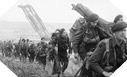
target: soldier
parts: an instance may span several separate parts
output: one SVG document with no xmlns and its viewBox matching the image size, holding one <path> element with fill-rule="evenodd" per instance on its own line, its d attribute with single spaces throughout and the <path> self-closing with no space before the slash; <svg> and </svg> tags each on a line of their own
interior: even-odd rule
<svg viewBox="0 0 127 77">
<path fill-rule="evenodd" d="M 114 20 L 114 24 L 116 24 L 120 22 L 121 22 L 125 21 L 123 19 L 123 15 L 120 14 L 116 16 Z M 127 38 L 125 37 L 124 37 L 125 35 L 122 36 L 125 38 L 126 43 L 127 42 Z"/>
<path fill-rule="evenodd" d="M 1 48 L 2 52 L 2 55 L 5 56 L 5 51 L 6 45 L 6 41 L 4 41 Z"/>
<path fill-rule="evenodd" d="M 49 45 L 48 48 L 48 53 L 47 57 L 48 61 L 54 61 L 55 59 L 55 54 L 56 56 L 55 52 L 55 48 L 52 46 L 51 41 L 47 44 Z"/>
<path fill-rule="evenodd" d="M 123 16 L 120 14 L 116 16 L 114 20 L 114 24 L 115 23 L 123 22 Z"/>
<path fill-rule="evenodd" d="M 69 49 L 69 53 L 71 53 L 70 50 L 70 45 L 69 38 L 67 34 L 68 33 L 66 33 L 64 28 L 63 28 L 58 32 L 60 33 L 56 33 L 58 34 L 52 39 L 53 41 L 52 40 L 53 47 L 57 47 L 58 49 L 59 50 L 56 49 L 58 57 L 58 60 L 62 66 L 61 70 L 59 71 L 58 72 L 58 77 L 61 72 L 61 76 L 62 76 L 64 72 L 68 65 L 68 56 L 67 49 Z M 54 67 L 55 69 L 55 66 Z M 54 71 L 55 71 L 55 70 L 54 69 Z"/>
<path fill-rule="evenodd" d="M 26 40 L 24 39 L 22 39 L 21 48 L 20 53 L 21 51 L 21 57 L 24 63 L 25 61 L 26 63 L 26 59 L 28 55 L 27 50 Z"/>
<path fill-rule="evenodd" d="M 108 42 L 107 40 L 108 43 L 104 42 L 104 40 L 103 40 L 100 42 L 99 43 L 93 54 L 88 60 L 89 69 L 95 71 L 93 72 L 97 73 L 97 77 L 110 77 L 114 71 L 118 68 L 124 63 L 127 58 L 126 55 L 127 51 L 126 44 L 124 41 L 124 39 L 123 35 L 125 35 L 126 31 L 127 23 L 123 22 L 121 22 L 116 24 L 112 27 L 112 31 L 114 35 L 108 39 Z M 108 52 L 105 51 L 107 50 Z M 93 77 L 95 77 L 94 75 Z"/>
<path fill-rule="evenodd" d="M 116 24 L 120 22 L 123 22 L 123 15 L 120 14 L 115 17 L 113 22 L 109 22 L 108 24 L 110 27 L 111 29 L 114 25 L 115 24 Z"/>
<path fill-rule="evenodd" d="M 99 17 L 97 14 L 93 14 L 87 19 L 87 23 L 83 24 L 82 23 L 82 27 L 78 29 L 76 33 L 74 34 L 72 40 L 71 38 L 72 43 L 72 47 L 74 51 L 76 57 L 80 56 L 81 60 L 85 63 L 86 61 L 87 56 L 86 58 L 86 56 L 92 55 L 93 52 L 96 47 L 96 46 L 100 40 L 105 39 L 103 38 L 107 38 L 111 36 L 111 34 L 107 33 L 103 28 L 99 27 L 98 23 Z M 83 65 L 83 67 L 81 69 L 80 75 L 81 77 L 84 76 L 85 72 L 84 69 L 85 65 Z"/>
<path fill-rule="evenodd" d="M 107 37 L 110 37 L 108 33 L 107 33 L 98 26 L 98 22 L 99 16 L 95 14 L 92 14 L 88 19 L 87 23 L 83 24 L 82 23 L 82 27 L 78 29 L 76 33 L 74 34 L 72 40 L 71 38 L 72 46 L 73 49 L 76 57 L 79 53 L 79 55 L 83 61 L 84 59 L 85 58 L 87 53 L 95 48 L 97 43 L 101 40 Z"/>
<path fill-rule="evenodd" d="M 19 60 L 21 61 L 22 57 L 21 49 L 22 45 L 22 39 L 21 36 L 16 46 L 16 50 L 19 56 Z"/>
<path fill-rule="evenodd" d="M 9 40 L 6 45 L 6 53 L 7 55 L 5 56 L 11 57 L 12 51 L 13 46 L 12 45 L 11 41 Z"/>
<path fill-rule="evenodd" d="M 34 62 L 35 54 L 35 44 L 33 43 L 29 46 L 28 51 L 29 56 L 28 56 L 30 64 L 32 62 Z"/>
<path fill-rule="evenodd" d="M 38 43 L 39 48 L 38 46 L 38 50 L 37 57 L 36 58 L 39 63 L 39 64 L 43 64 L 43 69 L 45 69 L 46 63 L 47 51 L 46 52 L 47 46 L 47 44 L 44 40 L 44 36 L 42 39 L 41 37 L 41 41 L 42 42 Z"/>
</svg>

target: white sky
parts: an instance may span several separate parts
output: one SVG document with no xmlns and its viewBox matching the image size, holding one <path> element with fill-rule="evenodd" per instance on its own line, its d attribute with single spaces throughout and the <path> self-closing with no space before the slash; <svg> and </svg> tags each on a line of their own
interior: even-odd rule
<svg viewBox="0 0 127 77">
<path fill-rule="evenodd" d="M 28 21 L 25 16 L 24 11 L 23 13 L 22 9 L 21 9 L 16 6 L 23 4 L 22 5 L 28 4 L 32 5 L 35 10 L 38 14 L 42 20 L 43 22 L 58 23 L 73 23 L 79 16 L 80 18 L 80 14 L 73 10 L 72 9 L 71 3 L 72 5 L 72 3 L 76 4 L 77 3 L 81 3 L 86 6 L 91 10 L 96 13 L 101 17 L 108 21 L 113 21 L 115 17 L 117 14 L 121 14 L 121 12 L 108 0 L 19 0 L 16 4 L 3 15 L 0 19 L 2 21 L 24 21 L 28 22 Z M 126 21 L 127 18 L 125 17 L 124 17 Z"/>
</svg>

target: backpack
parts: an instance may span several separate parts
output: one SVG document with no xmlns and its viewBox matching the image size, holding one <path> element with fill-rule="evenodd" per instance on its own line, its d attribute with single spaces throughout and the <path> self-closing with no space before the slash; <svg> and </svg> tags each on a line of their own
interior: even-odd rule
<svg viewBox="0 0 127 77">
<path fill-rule="evenodd" d="M 105 43 L 106 47 L 106 49 L 103 56 L 102 61 L 106 56 L 107 58 L 107 65 L 109 65 L 109 39 L 106 39 L 102 41 Z"/>
<path fill-rule="evenodd" d="M 75 75 L 74 77 L 77 77 L 78 74 L 81 71 L 81 74 L 83 74 L 84 77 L 86 77 L 89 76 L 89 72 L 91 71 L 89 70 L 89 63 L 87 62 L 88 60 L 91 55 L 86 57 L 85 59 L 84 62 L 81 68 L 79 70 Z M 110 51 L 109 51 L 109 39 L 104 39 L 104 40 L 102 40 L 101 42 L 104 42 L 106 46 L 106 49 L 105 51 L 102 59 L 102 62 L 104 58 L 108 59 L 106 60 L 107 61 L 106 64 L 108 67 L 104 68 L 108 70 L 111 70 L 112 68 L 111 66 L 109 66 L 109 57 L 108 56 L 109 56 L 109 53 Z M 80 70 L 83 69 L 83 71 Z M 79 76 L 80 77 L 83 75 Z M 85 73 L 84 75 L 83 73 Z M 85 71 L 85 72 L 82 72 Z"/>
<path fill-rule="evenodd" d="M 114 67 L 109 65 L 109 58 L 110 54 L 109 43 L 109 39 L 105 39 L 104 42 L 106 45 L 106 49 L 104 53 L 102 58 L 102 62 L 101 63 L 102 63 L 101 66 L 105 68 L 102 68 L 106 71 L 110 72 L 115 69 L 114 68 Z M 116 59 L 116 53 L 114 51 L 114 55 L 116 61 Z M 106 59 L 106 62 L 104 62 L 103 63 L 104 59 Z M 115 61 L 115 66 L 116 64 L 116 63 Z"/>
</svg>

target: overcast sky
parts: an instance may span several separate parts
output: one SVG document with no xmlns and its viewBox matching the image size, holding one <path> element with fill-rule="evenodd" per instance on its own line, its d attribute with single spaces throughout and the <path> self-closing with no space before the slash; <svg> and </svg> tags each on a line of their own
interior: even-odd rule
<svg viewBox="0 0 127 77">
<path fill-rule="evenodd" d="M 79 16 L 80 18 L 80 14 L 73 10 L 72 9 L 71 3 L 72 5 L 72 3 L 76 4 L 77 3 L 81 3 L 85 6 L 86 6 L 91 10 L 96 13 L 101 17 L 108 21 L 113 21 L 116 15 L 117 15 L 122 13 L 108 0 L 19 0 L 16 4 L 3 15 L 0 19 L 2 21 L 23 21 L 28 22 L 28 21 L 25 17 L 25 15 L 23 11 L 18 7 L 16 6 L 20 5 L 24 5 L 28 4 L 32 5 L 35 10 L 42 20 L 43 22 L 56 23 L 73 23 Z M 126 21 L 126 16 L 125 19 Z"/>
</svg>

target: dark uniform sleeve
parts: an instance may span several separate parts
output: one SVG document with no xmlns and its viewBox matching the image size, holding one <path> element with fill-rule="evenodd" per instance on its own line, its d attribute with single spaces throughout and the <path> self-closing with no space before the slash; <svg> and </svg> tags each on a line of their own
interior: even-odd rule
<svg viewBox="0 0 127 77">
<path fill-rule="evenodd" d="M 103 56 L 105 49 L 106 49 L 105 44 L 104 42 L 100 42 L 95 50 L 93 54 L 89 59 L 88 61 L 89 67 L 97 73 L 100 74 L 101 74 L 105 71 L 99 66 L 101 65 L 99 65 Z"/>
<path fill-rule="evenodd" d="M 83 35 L 85 31 L 85 28 L 83 27 L 79 29 L 78 29 L 76 33 L 74 35 L 71 41 L 72 41 L 72 47 L 74 51 L 74 53 L 78 53 L 78 47 L 82 39 Z"/>
</svg>

